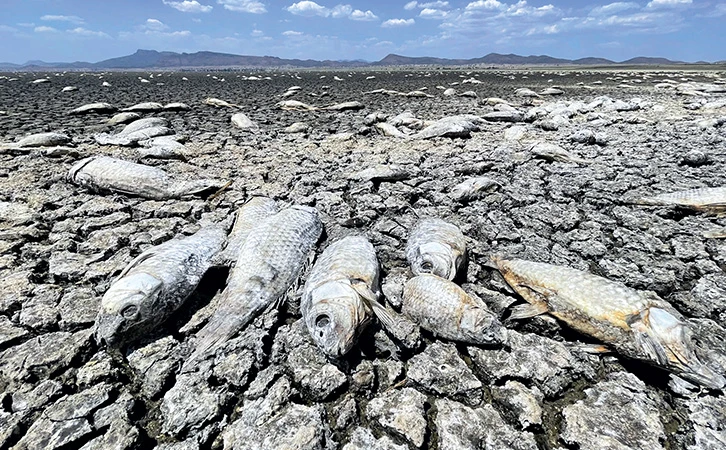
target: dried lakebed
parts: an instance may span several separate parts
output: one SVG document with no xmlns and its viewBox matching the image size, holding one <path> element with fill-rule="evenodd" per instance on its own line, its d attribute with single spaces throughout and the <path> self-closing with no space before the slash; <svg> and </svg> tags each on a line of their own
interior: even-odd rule
<svg viewBox="0 0 726 450">
<path fill-rule="evenodd" d="M 375 449 L 720 449 L 726 447 L 726 399 L 722 392 L 694 389 L 686 383 L 671 381 L 666 371 L 611 353 L 589 353 L 595 342 L 546 315 L 510 321 L 511 307 L 523 302 L 488 263 L 491 255 L 550 263 L 589 271 L 641 291 L 654 291 L 684 316 L 715 370 L 726 371 L 726 220 L 716 212 L 637 204 L 636 199 L 687 189 L 726 186 L 726 74 L 722 71 L 376 71 L 340 72 L 243 72 L 204 73 L 0 74 L 0 336 L 0 449 L 175 449 L 316 448 Z M 466 274 L 453 280 L 495 312 L 509 330 L 505 345 L 457 344 L 422 330 L 422 346 L 410 350 L 373 321 L 343 361 L 329 361 L 312 341 L 299 310 L 300 292 L 291 290 L 280 308 L 267 310 L 234 337 L 205 372 L 184 373 L 181 369 L 193 349 L 189 341 L 203 325 L 199 318 L 225 287 L 226 269 L 211 268 L 188 300 L 164 325 L 118 353 L 97 344 L 91 335 L 102 296 L 119 272 L 142 251 L 178 236 L 194 234 L 206 223 L 223 221 L 252 196 L 270 196 L 283 205 L 301 204 L 317 208 L 325 229 L 315 253 L 344 236 L 363 233 L 374 245 L 381 265 L 382 293 L 387 306 L 400 311 L 403 286 L 412 276 L 406 257 L 406 241 L 420 217 L 438 217 L 459 226 L 467 240 Z M 154 166 L 178 181 L 221 180 L 221 191 L 169 200 L 90 190 L 71 183 L 65 175 L 81 160 L 98 154 Z M 155 129 L 130 138 L 125 123 L 150 118 Z M 89 103 L 107 103 L 77 115 L 68 112 Z"/>
</svg>

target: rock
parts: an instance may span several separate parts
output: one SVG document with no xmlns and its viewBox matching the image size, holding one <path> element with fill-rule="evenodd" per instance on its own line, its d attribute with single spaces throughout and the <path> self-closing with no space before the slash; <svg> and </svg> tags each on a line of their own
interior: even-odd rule
<svg viewBox="0 0 726 450">
<path fill-rule="evenodd" d="M 687 450 L 717 450 L 726 448 L 726 400 L 723 396 L 719 397 L 707 396 L 695 398 L 687 402 L 687 407 L 689 412 L 688 417 L 693 424 L 695 435 L 695 441 L 694 445 L 689 445 Z"/>
<path fill-rule="evenodd" d="M 20 324 L 27 327 L 37 329 L 49 329 L 56 325 L 58 320 L 58 313 L 57 306 L 62 294 L 62 288 L 55 285 L 37 285 L 33 291 L 33 296 L 27 301 L 23 305 L 20 315 Z"/>
<path fill-rule="evenodd" d="M 41 382 L 31 390 L 27 391 L 21 391 L 13 393 L 12 398 L 12 412 L 30 412 L 38 410 L 46 406 L 51 401 L 62 395 L 63 386 L 60 382 L 53 380 L 46 380 Z"/>
<path fill-rule="evenodd" d="M 608 375 L 606 379 L 585 390 L 586 398 L 563 409 L 564 420 L 561 438 L 570 445 L 577 445 L 581 450 L 594 449 L 647 449 L 652 450 L 663 449 L 666 436 L 658 412 L 663 406 L 649 395 L 643 382 L 633 375 L 625 372 L 616 372 Z"/>
<path fill-rule="evenodd" d="M 381 181 L 393 181 L 404 180 L 413 177 L 418 173 L 418 169 L 415 166 L 410 168 L 398 165 L 377 165 L 379 166 L 370 167 L 347 175 L 348 179 L 359 181 L 370 181 L 374 180 Z"/>
<path fill-rule="evenodd" d="M 81 392 L 61 398 L 43 412 L 39 419 L 34 422 L 23 437 L 13 448 L 17 450 L 32 449 L 56 449 L 68 446 L 92 433 L 94 429 L 87 417 L 110 399 L 110 386 L 101 384 Z"/>
<path fill-rule="evenodd" d="M 5 345 L 23 337 L 27 336 L 28 331 L 22 327 L 16 325 L 12 323 L 10 319 L 5 316 L 0 316 L 0 346 L 5 346 Z"/>
<path fill-rule="evenodd" d="M 87 270 L 86 257 L 82 255 L 65 251 L 55 252 L 50 256 L 48 273 L 57 279 L 72 281 L 80 279 Z"/>
<path fill-rule="evenodd" d="M 560 394 L 577 379 L 594 379 L 596 373 L 595 368 L 597 358 L 591 355 L 573 353 L 562 343 L 540 336 L 532 334 L 521 334 L 509 329 L 508 336 L 508 349 L 500 350 L 492 350 L 475 347 L 469 347 L 469 352 L 476 367 L 492 380 L 498 380 L 512 378 L 528 380 L 535 386 L 539 388 L 546 397 L 551 398 Z"/>
<path fill-rule="evenodd" d="M 424 403 L 426 399 L 424 395 L 412 388 L 404 388 L 400 390 L 390 391 L 370 401 L 365 412 L 368 420 L 375 421 L 381 426 L 405 438 L 416 447 L 422 447 L 427 427 L 427 422 L 424 415 Z"/>
<path fill-rule="evenodd" d="M 474 409 L 463 405 L 457 402 L 445 399 L 439 399 L 434 402 L 437 412 L 435 422 L 438 435 L 438 450 L 476 450 L 480 449 L 515 450 L 536 450 L 538 447 L 533 435 L 528 432 L 518 432 L 506 423 L 491 405 L 487 403 L 484 407 Z"/>
<path fill-rule="evenodd" d="M 97 353 L 84 365 L 79 369 L 76 375 L 76 385 L 83 387 L 87 387 L 96 385 L 103 381 L 116 376 L 118 372 L 110 355 L 104 351 Z"/>
<path fill-rule="evenodd" d="M 476 404 L 480 398 L 482 385 L 465 363 L 459 356 L 458 352 L 453 344 L 447 344 L 439 342 L 434 342 L 421 353 L 412 357 L 408 364 L 407 378 L 423 388 L 423 390 L 442 396 L 464 399 L 467 403 Z"/>
<path fill-rule="evenodd" d="M 543 412 L 542 407 L 543 396 L 541 392 L 538 388 L 529 389 L 518 381 L 508 380 L 504 386 L 492 386 L 491 390 L 494 401 L 510 412 L 513 418 L 525 429 L 533 425 L 542 425 L 542 416 Z"/>
<path fill-rule="evenodd" d="M 83 330 L 76 333 L 58 332 L 44 334 L 0 353 L 0 367 L 5 379 L 12 382 L 25 381 L 31 379 L 45 380 L 69 367 L 71 362 L 83 351 L 87 348 L 92 330 Z"/>
<path fill-rule="evenodd" d="M 225 450 L 274 450 L 282 448 L 293 450 L 322 450 L 325 438 L 329 432 L 322 422 L 321 408 L 315 406 L 309 407 L 289 402 L 291 391 L 289 381 L 285 378 L 281 378 L 270 389 L 266 398 L 246 402 L 241 411 L 238 419 L 226 427 L 222 435 Z"/>
<path fill-rule="evenodd" d="M 492 122 L 523 122 L 524 116 L 521 112 L 514 110 L 516 111 L 495 111 L 487 113 L 481 116 L 484 120 Z"/>
<path fill-rule="evenodd" d="M 198 431 L 221 414 L 221 406 L 225 400 L 225 395 L 219 392 L 219 389 L 214 389 L 197 373 L 181 374 L 177 377 L 175 385 L 165 393 L 160 407 L 161 417 L 161 431 L 172 436 L 182 436 L 184 433 Z"/>
<path fill-rule="evenodd" d="M 681 162 L 682 165 L 687 165 L 693 167 L 698 167 L 709 164 L 711 162 L 709 156 L 703 152 L 699 150 L 694 149 L 686 153 L 683 158 Z"/>
<path fill-rule="evenodd" d="M 410 448 L 406 445 L 397 445 L 387 436 L 383 436 L 379 439 L 376 439 L 372 432 L 368 428 L 358 427 L 350 434 L 350 441 L 343 446 L 343 450 L 407 450 Z"/>
</svg>

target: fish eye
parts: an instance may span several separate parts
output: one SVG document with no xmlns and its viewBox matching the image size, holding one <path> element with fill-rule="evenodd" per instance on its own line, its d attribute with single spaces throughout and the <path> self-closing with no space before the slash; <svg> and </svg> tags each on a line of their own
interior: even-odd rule
<svg viewBox="0 0 726 450">
<path fill-rule="evenodd" d="M 421 269 L 428 272 L 429 270 L 430 272 L 433 268 L 433 264 L 429 261 L 423 261 L 421 265 Z"/>
<path fill-rule="evenodd" d="M 329 316 L 325 314 L 321 314 L 316 318 L 315 322 L 315 326 L 318 328 L 323 328 L 329 325 L 330 321 L 330 320 Z M 324 336 L 324 332 L 323 330 L 319 330 L 319 336 L 322 337 Z"/>
<path fill-rule="evenodd" d="M 127 305 L 121 312 L 121 313 L 123 317 L 129 319 L 134 317 L 138 311 L 138 307 L 135 305 Z"/>
</svg>

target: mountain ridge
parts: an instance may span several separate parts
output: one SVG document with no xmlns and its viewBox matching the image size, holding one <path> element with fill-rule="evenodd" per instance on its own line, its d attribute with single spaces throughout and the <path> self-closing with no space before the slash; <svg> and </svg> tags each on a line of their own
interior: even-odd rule
<svg viewBox="0 0 726 450">
<path fill-rule="evenodd" d="M 454 66 L 479 65 L 656 65 L 689 64 L 681 61 L 673 61 L 665 58 L 640 56 L 619 62 L 597 57 L 588 57 L 572 60 L 543 55 L 525 55 L 490 53 L 482 57 L 465 59 L 455 59 L 424 56 L 419 58 L 394 54 L 390 54 L 379 61 L 348 60 L 344 61 L 336 60 L 288 59 L 271 56 L 255 56 L 205 51 L 186 53 L 138 49 L 134 54 L 108 59 L 94 63 L 78 61 L 74 62 L 47 62 L 36 60 L 29 61 L 24 64 L 0 63 L 0 69 L 9 70 L 54 69 L 161 69 L 184 68 L 225 67 L 265 68 L 287 67 L 294 68 L 338 68 L 429 65 Z"/>
</svg>

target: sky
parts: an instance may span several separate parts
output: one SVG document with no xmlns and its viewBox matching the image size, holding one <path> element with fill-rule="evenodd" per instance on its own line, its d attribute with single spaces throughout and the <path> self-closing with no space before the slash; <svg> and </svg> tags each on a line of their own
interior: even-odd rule
<svg viewBox="0 0 726 450">
<path fill-rule="evenodd" d="M 430 56 L 450 58 L 475 58 L 492 52 L 551 56 L 571 59 L 594 56 L 620 61 L 639 56 L 663 57 L 690 62 L 726 60 L 726 1 L 708 0 L 663 0 L 629 1 L 548 0 L 350 1 L 214 0 L 0 0 L 0 61 L 15 63 L 37 60 L 49 62 L 98 61 L 133 53 L 138 49 L 184 52 L 209 51 L 260 56 L 267 55 L 287 58 L 377 61 L 391 53 L 409 56 Z"/>
</svg>

